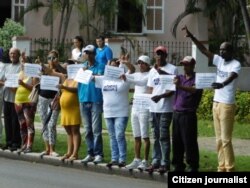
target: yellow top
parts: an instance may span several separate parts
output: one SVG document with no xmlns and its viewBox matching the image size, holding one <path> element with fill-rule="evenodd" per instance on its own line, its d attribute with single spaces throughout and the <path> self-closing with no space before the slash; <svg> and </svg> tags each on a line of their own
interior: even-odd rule
<svg viewBox="0 0 250 188">
<path fill-rule="evenodd" d="M 15 103 L 19 104 L 24 103 L 29 103 L 30 101 L 28 97 L 31 92 L 30 90 L 21 85 L 20 84 L 16 91 L 15 98 Z M 19 77 L 24 83 L 28 83 L 28 85 L 31 81 L 30 77 L 26 77 L 23 72 L 22 70 L 19 75 Z"/>
</svg>

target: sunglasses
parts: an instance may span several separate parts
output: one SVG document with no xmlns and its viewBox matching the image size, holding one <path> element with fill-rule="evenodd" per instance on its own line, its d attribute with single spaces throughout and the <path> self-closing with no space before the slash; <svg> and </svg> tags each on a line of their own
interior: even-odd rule
<svg viewBox="0 0 250 188">
<path fill-rule="evenodd" d="M 48 55 L 47 60 L 49 60 L 53 61 L 57 59 L 58 58 L 53 56 L 49 56 Z"/>
</svg>

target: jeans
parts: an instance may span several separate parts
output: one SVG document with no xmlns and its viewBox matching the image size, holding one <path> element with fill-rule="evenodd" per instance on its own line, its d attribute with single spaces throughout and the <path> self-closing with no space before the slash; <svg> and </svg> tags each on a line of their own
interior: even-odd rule
<svg viewBox="0 0 250 188">
<path fill-rule="evenodd" d="M 169 113 L 152 113 L 152 118 L 153 140 L 154 138 L 153 145 L 153 150 L 152 157 L 153 159 L 152 164 L 158 165 L 165 166 L 168 168 L 170 167 L 170 153 L 171 149 L 170 142 L 170 127 L 173 113 L 171 112 Z"/>
<path fill-rule="evenodd" d="M 80 104 L 81 117 L 82 116 L 85 128 L 85 138 L 87 146 L 87 152 L 90 156 L 94 156 L 99 155 L 103 157 L 103 148 L 102 129 L 102 108 L 103 104 L 102 103 L 82 102 Z"/>
<path fill-rule="evenodd" d="M 126 144 L 125 131 L 127 126 L 128 118 L 129 117 L 117 117 L 115 118 L 105 118 L 106 124 L 109 134 L 110 138 L 111 156 L 111 160 L 113 161 L 122 162 L 126 162 L 127 153 L 126 150 Z"/>
</svg>

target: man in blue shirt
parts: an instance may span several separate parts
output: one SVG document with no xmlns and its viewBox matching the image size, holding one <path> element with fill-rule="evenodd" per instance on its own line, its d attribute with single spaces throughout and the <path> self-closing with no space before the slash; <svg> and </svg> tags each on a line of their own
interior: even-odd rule
<svg viewBox="0 0 250 188">
<path fill-rule="evenodd" d="M 113 59 L 113 53 L 110 47 L 106 45 L 105 44 L 105 38 L 102 36 L 98 36 L 96 39 L 96 44 L 97 44 L 95 60 L 99 63 L 103 71 L 104 71 L 105 67 L 105 65 L 109 64 L 110 60 Z"/>
<path fill-rule="evenodd" d="M 101 89 L 96 88 L 94 81 L 90 81 L 88 84 L 78 83 L 78 94 L 80 105 L 81 115 L 83 119 L 85 128 L 85 138 L 87 146 L 87 151 L 88 155 L 80 162 L 84 163 L 93 162 L 97 164 L 98 163 L 102 162 L 103 158 L 103 151 L 102 128 L 102 111 L 103 101 Z M 85 52 L 87 60 L 84 64 L 84 69 L 92 71 L 94 75 L 99 75 L 103 74 L 103 70 L 100 68 L 100 64 L 95 61 L 95 47 L 92 45 L 87 45 L 83 51 Z"/>
</svg>

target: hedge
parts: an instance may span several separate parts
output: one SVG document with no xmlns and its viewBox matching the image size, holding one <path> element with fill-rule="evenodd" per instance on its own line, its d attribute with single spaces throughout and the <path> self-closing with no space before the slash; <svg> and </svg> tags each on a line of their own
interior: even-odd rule
<svg viewBox="0 0 250 188">
<path fill-rule="evenodd" d="M 235 114 L 236 121 L 243 123 L 249 123 L 250 121 L 250 92 L 242 91 L 237 91 L 236 96 L 236 107 L 237 105 L 236 112 L 236 116 Z M 212 120 L 212 108 L 213 100 L 214 90 L 206 90 L 208 89 L 204 90 L 203 94 L 198 110 L 198 118 L 201 119 L 208 120 Z"/>
</svg>

